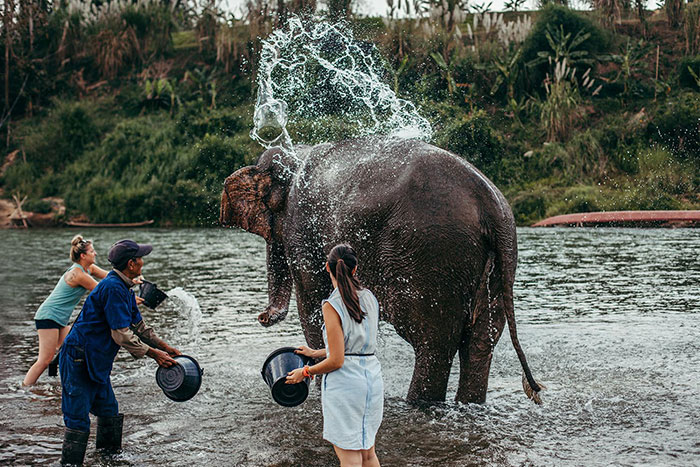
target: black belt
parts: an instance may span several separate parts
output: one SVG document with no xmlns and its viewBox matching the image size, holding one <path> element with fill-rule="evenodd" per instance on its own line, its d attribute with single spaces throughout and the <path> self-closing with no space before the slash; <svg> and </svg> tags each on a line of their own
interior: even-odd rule
<svg viewBox="0 0 700 467">
<path fill-rule="evenodd" d="M 345 356 L 373 356 L 376 354 L 372 353 L 345 353 Z"/>
</svg>

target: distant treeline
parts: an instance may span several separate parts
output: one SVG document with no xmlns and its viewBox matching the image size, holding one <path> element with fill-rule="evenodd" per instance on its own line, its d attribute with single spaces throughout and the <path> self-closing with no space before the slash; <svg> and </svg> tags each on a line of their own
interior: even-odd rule
<svg viewBox="0 0 700 467">
<path fill-rule="evenodd" d="M 521 225 L 561 213 L 621 209 L 699 209 L 700 201 L 700 2 L 667 1 L 664 10 L 646 12 L 638 1 L 596 0 L 592 12 L 576 12 L 561 4 L 548 3 L 536 12 L 516 11 L 523 2 L 509 2 L 510 12 L 498 13 L 451 1 L 388 4 L 387 18 L 354 18 L 351 1 L 330 1 L 326 19 L 346 21 L 358 40 L 375 43 L 385 66 L 385 79 L 399 96 L 414 102 L 435 128 L 434 143 L 471 161 L 505 192 Z M 41 2 L 16 0 L 4 2 L 0 75 L 4 87 L 0 133 L 7 156 L 0 180 L 5 197 L 17 191 L 30 196 L 25 209 L 45 212 L 50 207 L 42 198 L 57 196 L 65 199 L 68 217 L 81 215 L 94 222 L 123 222 L 154 219 L 161 225 L 215 225 L 223 179 L 239 167 L 255 162 L 263 149 L 249 138 L 255 99 L 255 72 L 262 39 L 294 14 L 307 14 L 317 8 L 314 1 L 249 2 L 246 16 L 240 19 L 217 9 L 214 2 L 197 5 L 179 1 Z M 295 121 L 290 129 L 293 139 L 310 143 L 343 138 L 350 132 L 341 107 L 328 105 L 320 122 Z M 398 8 L 417 17 L 401 20 Z"/>
</svg>

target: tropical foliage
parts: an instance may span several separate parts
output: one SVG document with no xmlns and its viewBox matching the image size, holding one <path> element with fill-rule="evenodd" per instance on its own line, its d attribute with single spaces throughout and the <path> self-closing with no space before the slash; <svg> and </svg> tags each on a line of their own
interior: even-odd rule
<svg viewBox="0 0 700 467">
<path fill-rule="evenodd" d="M 359 42 L 376 45 L 385 69 L 386 81 L 399 96 L 415 102 L 435 127 L 434 143 L 460 155 L 491 177 L 510 200 L 519 223 L 526 224 L 545 216 L 583 210 L 700 208 L 700 55 L 700 4 L 669 0 L 658 11 L 648 12 L 640 2 L 600 0 L 591 12 L 577 12 L 558 2 L 548 2 L 537 12 L 523 12 L 521 0 L 508 1 L 507 12 L 492 12 L 488 3 L 478 5 L 459 0 L 388 1 L 386 18 L 357 17 L 350 1 L 328 2 L 330 17 L 347 21 Z M 315 0 L 249 0 L 241 17 L 221 10 L 215 0 L 124 0 L 100 1 L 65 0 L 54 2 L 4 2 L 0 72 L 3 85 L 0 128 L 5 154 L 14 154 L 0 171 L 0 189 L 7 195 L 18 190 L 30 197 L 26 205 L 46 211 L 48 195 L 65 198 L 69 216 L 83 216 L 92 221 L 117 222 L 155 218 L 160 225 L 215 225 L 222 180 L 233 171 L 256 160 L 262 148 L 249 138 L 255 95 L 255 75 L 262 39 L 294 15 L 318 11 Z M 293 137 L 312 142 L 343 138 L 352 133 L 339 105 L 327 105 L 322 119 L 297 121 L 289 130 Z"/>
</svg>

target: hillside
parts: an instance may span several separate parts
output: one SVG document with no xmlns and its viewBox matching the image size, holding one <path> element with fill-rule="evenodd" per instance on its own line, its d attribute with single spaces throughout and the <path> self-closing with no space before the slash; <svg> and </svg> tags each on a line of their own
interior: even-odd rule
<svg viewBox="0 0 700 467">
<path fill-rule="evenodd" d="M 457 14 L 435 11 L 431 19 L 352 18 L 348 23 L 357 40 L 374 43 L 384 63 L 386 80 L 400 97 L 412 101 L 434 127 L 434 143 L 469 160 L 493 180 L 509 199 L 518 223 L 524 226 L 551 215 L 600 210 L 700 209 L 700 13 L 700 4 L 686 4 L 680 25 L 673 25 L 663 12 L 645 12 L 642 22 L 635 11 L 624 12 L 619 21 L 603 21 L 604 12 L 576 12 L 554 4 L 536 12 Z M 98 222 L 131 222 L 154 218 L 159 226 L 216 225 L 222 180 L 238 168 L 256 161 L 263 148 L 249 138 L 255 101 L 255 78 L 260 42 L 283 18 L 254 11 L 242 21 L 219 13 L 185 14 L 152 1 L 94 13 L 65 10 L 35 12 L 33 38 L 26 37 L 21 15 L 14 18 L 13 59 L 2 67 L 7 99 L 2 108 L 15 108 L 1 129 L 6 153 L 15 155 L 3 166 L 0 183 L 5 196 L 17 192 L 28 195 L 26 211 L 49 212 L 48 196 L 65 199 L 66 217 Z M 312 122 L 298 118 L 288 126 L 295 141 L 315 142 L 345 137 L 350 131 L 341 109 L 329 105 L 322 119 Z"/>
</svg>

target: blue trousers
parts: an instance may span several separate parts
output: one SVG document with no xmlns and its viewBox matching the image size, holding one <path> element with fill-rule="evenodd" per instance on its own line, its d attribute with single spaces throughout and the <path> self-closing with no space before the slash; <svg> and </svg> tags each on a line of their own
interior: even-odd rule
<svg viewBox="0 0 700 467">
<path fill-rule="evenodd" d="M 117 401 L 110 383 L 104 384 L 99 384 L 90 379 L 85 358 L 85 353 L 83 349 L 74 345 L 63 345 L 59 357 L 59 365 L 62 388 L 62 409 L 65 426 L 68 428 L 85 432 L 90 430 L 90 421 L 89 414 L 91 413 L 99 417 L 114 417 L 119 414 Z"/>
</svg>

